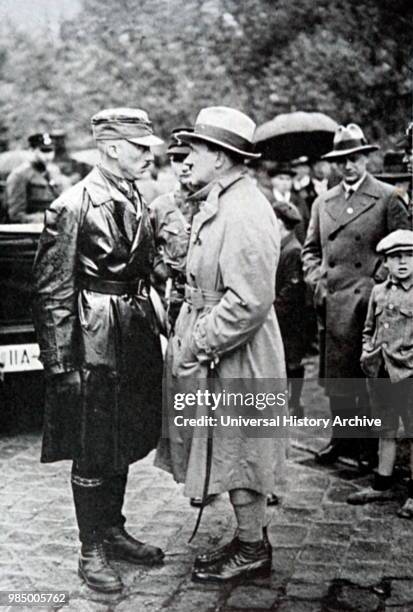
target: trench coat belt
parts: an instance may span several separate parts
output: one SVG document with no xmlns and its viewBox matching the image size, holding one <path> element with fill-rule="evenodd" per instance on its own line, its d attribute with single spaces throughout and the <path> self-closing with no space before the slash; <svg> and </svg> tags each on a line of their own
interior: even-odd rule
<svg viewBox="0 0 413 612">
<path fill-rule="evenodd" d="M 146 283 L 143 279 L 139 279 L 128 281 L 120 281 L 108 280 L 88 275 L 82 275 L 79 280 L 79 287 L 90 291 L 104 294 L 123 295 L 127 294 L 134 295 L 148 296 L 148 292 Z"/>
<path fill-rule="evenodd" d="M 223 296 L 223 292 L 219 292 L 210 290 L 204 290 L 200 288 L 193 287 L 185 283 L 185 301 L 195 308 L 196 310 L 200 310 L 206 306 L 209 306 L 218 304 Z"/>
</svg>

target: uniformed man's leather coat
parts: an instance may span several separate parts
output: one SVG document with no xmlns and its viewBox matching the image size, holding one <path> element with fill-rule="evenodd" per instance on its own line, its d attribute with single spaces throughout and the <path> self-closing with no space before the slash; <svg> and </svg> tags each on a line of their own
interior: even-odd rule
<svg viewBox="0 0 413 612">
<path fill-rule="evenodd" d="M 46 374 L 51 375 L 47 389 L 45 430 L 42 460 L 76 459 L 84 469 L 124 470 L 128 464 L 142 457 L 154 447 L 158 438 L 160 418 L 162 362 L 159 339 L 156 333 L 153 310 L 146 289 L 153 259 L 154 243 L 147 208 L 143 202 L 138 202 L 138 215 L 132 202 L 102 175 L 100 169 L 94 169 L 87 177 L 56 200 L 47 212 L 34 268 L 35 298 L 35 322 Z M 84 289 L 84 279 L 91 277 L 99 282 L 125 282 L 136 288 L 120 295 Z M 80 369 L 82 380 L 81 389 L 65 396 L 65 384 L 59 385 L 59 374 Z"/>
</svg>

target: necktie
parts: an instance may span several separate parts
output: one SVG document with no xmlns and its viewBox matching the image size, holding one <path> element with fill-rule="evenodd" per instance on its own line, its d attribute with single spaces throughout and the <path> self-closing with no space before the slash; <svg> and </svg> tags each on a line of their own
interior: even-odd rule
<svg viewBox="0 0 413 612">
<path fill-rule="evenodd" d="M 349 200 L 352 195 L 353 195 L 354 191 L 355 190 L 351 188 L 346 191 L 346 200 Z"/>
</svg>

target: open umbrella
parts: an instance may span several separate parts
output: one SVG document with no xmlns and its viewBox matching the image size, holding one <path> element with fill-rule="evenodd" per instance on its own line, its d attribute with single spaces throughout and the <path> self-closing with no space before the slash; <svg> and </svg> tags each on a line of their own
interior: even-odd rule
<svg viewBox="0 0 413 612">
<path fill-rule="evenodd" d="M 261 153 L 264 159 L 279 161 L 288 161 L 303 156 L 311 158 L 317 158 L 332 149 L 334 134 L 338 126 L 336 122 L 325 114 L 317 112 L 304 112 L 300 111 L 280 115 L 258 127 L 255 134 L 256 150 Z"/>
</svg>

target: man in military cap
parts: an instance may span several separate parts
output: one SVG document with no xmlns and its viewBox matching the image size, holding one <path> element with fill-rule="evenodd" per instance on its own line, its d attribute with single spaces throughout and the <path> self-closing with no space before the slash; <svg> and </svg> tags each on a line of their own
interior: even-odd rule
<svg viewBox="0 0 413 612">
<path fill-rule="evenodd" d="M 340 183 L 317 198 L 312 207 L 310 224 L 303 250 L 303 264 L 305 280 L 312 290 L 320 328 L 320 374 L 325 383 L 325 391 L 329 397 L 332 416 L 345 417 L 368 413 L 369 408 L 365 378 L 360 366 L 362 333 L 369 297 L 375 282 L 381 282 L 386 274 L 381 264 L 381 258 L 376 252 L 376 245 L 388 233 L 396 229 L 409 227 L 408 213 L 404 204 L 393 187 L 375 179 L 367 170 L 368 154 L 379 148 L 375 145 L 368 144 L 360 127 L 356 123 L 338 127 L 334 138 L 333 150 L 323 157 L 336 163 L 343 178 Z M 334 428 L 331 442 L 318 456 L 318 461 L 323 464 L 334 463 L 341 454 L 357 454 L 357 445 L 339 438 L 340 428 Z"/>
<path fill-rule="evenodd" d="M 48 462 L 68 459 L 73 461 L 71 481 L 81 544 L 78 573 L 91 588 L 105 592 L 119 591 L 122 587 L 121 579 L 108 563 L 108 558 L 121 559 L 132 563 L 152 564 L 162 560 L 163 553 L 159 548 L 139 542 L 125 531 L 122 510 L 129 465 L 145 456 L 156 446 L 160 429 L 162 359 L 154 312 L 149 297 L 149 281 L 154 255 L 154 238 L 147 208 L 134 183 L 154 161 L 150 147 L 163 142 L 154 135 L 147 113 L 139 109 L 115 108 L 99 112 L 91 120 L 101 162 L 81 181 L 58 198 L 47 211 L 34 268 L 35 300 L 35 321 L 47 382 L 45 424 L 41 461 Z"/>
<path fill-rule="evenodd" d="M 189 165 L 184 162 L 190 151 L 189 145 L 179 140 L 179 132 L 184 131 L 188 132 L 189 128 L 178 128 L 172 132 L 167 154 L 175 177 L 178 181 L 178 186 L 174 191 L 161 195 L 152 202 L 150 206 L 151 218 L 153 223 L 157 250 L 154 267 L 154 282 L 162 298 L 167 311 L 170 327 L 172 331 L 184 298 L 186 257 L 189 245 L 189 240 L 193 216 L 198 211 L 198 202 L 188 199 L 194 190 L 191 185 L 190 178 L 191 174 Z"/>
<path fill-rule="evenodd" d="M 7 178 L 6 187 L 6 205 L 8 221 L 12 223 L 43 223 L 44 212 L 49 206 L 61 193 L 67 184 L 57 166 L 52 163 L 54 156 L 54 148 L 52 140 L 48 133 L 36 133 L 29 137 L 28 141 L 32 155 L 32 159 L 22 164 L 13 170 Z"/>
<path fill-rule="evenodd" d="M 187 383 L 198 390 L 210 377 L 220 389 L 224 379 L 246 379 L 247 388 L 263 378 L 278 380 L 285 391 L 285 369 L 283 345 L 273 305 L 275 295 L 274 282 L 280 247 L 278 224 L 269 203 L 247 174 L 243 161 L 260 157 L 253 151 L 254 122 L 242 112 L 228 107 L 208 107 L 199 112 L 193 131 L 181 132 L 178 138 L 189 143 L 191 152 L 185 161 L 191 166 L 191 181 L 199 190 L 190 197 L 203 202 L 192 223 L 191 238 L 187 260 L 185 298 L 168 349 L 166 374 L 172 388 Z M 185 496 L 202 497 L 204 506 L 209 494 L 217 494 L 228 491 L 237 521 L 237 535 L 224 547 L 197 556 L 192 577 L 195 581 L 224 583 L 228 581 L 263 574 L 268 575 L 271 570 L 271 547 L 264 534 L 266 497 L 275 487 L 275 472 L 279 476 L 282 469 L 285 449 L 284 440 L 248 436 L 240 427 L 233 427 L 229 437 L 215 432 L 207 439 L 197 431 L 176 429 L 171 418 L 168 439 L 161 439 L 157 452 L 156 465 L 171 472 L 177 481 L 185 483 Z M 202 405 L 195 406 L 195 416 L 202 414 Z"/>
</svg>

